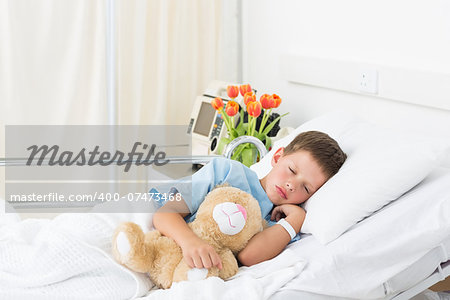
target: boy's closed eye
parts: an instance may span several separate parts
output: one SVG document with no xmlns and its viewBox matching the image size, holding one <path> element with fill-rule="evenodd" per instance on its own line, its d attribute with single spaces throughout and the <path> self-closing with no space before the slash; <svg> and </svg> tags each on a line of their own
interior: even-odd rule
<svg viewBox="0 0 450 300">
<path fill-rule="evenodd" d="M 310 195 L 310 192 L 307 186 L 305 185 L 304 184 L 304 188 L 307 194 Z"/>
<path fill-rule="evenodd" d="M 307 194 L 310 195 L 311 193 L 310 194 L 310 189 L 305 185 L 303 185 L 303 187 Z M 296 174 L 296 170 L 292 167 L 289 166 L 289 168 L 290 172 L 294 174 L 295 176 Z"/>
</svg>

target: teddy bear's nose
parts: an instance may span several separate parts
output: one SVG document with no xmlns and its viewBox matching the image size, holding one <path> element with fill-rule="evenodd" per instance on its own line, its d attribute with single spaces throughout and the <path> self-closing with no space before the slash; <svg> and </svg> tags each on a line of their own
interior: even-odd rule
<svg viewBox="0 0 450 300">
<path fill-rule="evenodd" d="M 228 235 L 234 235 L 240 232 L 244 228 L 246 221 L 247 217 L 247 213 L 245 208 L 238 204 L 230 202 L 226 202 L 218 204 L 214 207 L 213 214 L 213 218 L 218 225 L 221 232 Z"/>
<path fill-rule="evenodd" d="M 245 221 L 247 218 L 247 213 L 244 207 L 238 204 L 236 204 L 236 205 L 238 209 L 242 214 L 244 218 Z"/>
</svg>

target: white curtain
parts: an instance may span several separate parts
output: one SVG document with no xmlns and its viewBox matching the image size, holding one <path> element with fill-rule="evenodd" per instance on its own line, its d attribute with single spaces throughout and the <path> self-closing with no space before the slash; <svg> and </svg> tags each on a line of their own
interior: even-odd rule
<svg viewBox="0 0 450 300">
<path fill-rule="evenodd" d="M 0 157 L 5 157 L 5 125 L 17 125 L 52 124 L 56 125 L 75 124 L 107 124 L 105 78 L 105 4 L 103 0 L 0 0 L 0 147 Z M 4 196 L 4 183 L 5 169 L 0 167 L 0 197 Z"/>
<path fill-rule="evenodd" d="M 1 124 L 106 124 L 105 69 L 105 6 L 103 0 L 47 0 L 34 1 L 30 0 L 0 0 L 0 87 L 2 111 Z"/>
<path fill-rule="evenodd" d="M 5 157 L 5 125 L 52 124 L 56 125 L 79 124 L 85 125 L 110 124 L 106 94 L 106 0 L 0 0 L 0 158 Z M 113 122 L 120 125 L 187 124 L 195 97 L 203 92 L 212 79 L 236 81 L 237 44 L 236 19 L 235 11 L 237 0 L 115 0 L 115 9 L 116 83 L 115 116 Z M 0 168 L 0 182 L 4 182 L 4 168 Z M 4 195 L 4 185 L 0 184 L 0 195 Z M 224 17 L 224 10 L 229 16 Z"/>
<path fill-rule="evenodd" d="M 230 53 L 223 46 L 225 38 L 232 39 L 224 34 L 222 13 L 225 0 L 118 0 L 116 4 L 117 76 L 117 124 L 122 125 L 130 124 L 145 125 L 187 125 L 195 98 L 203 92 L 211 80 L 222 79 L 226 76 L 222 62 L 224 56 Z M 120 193 L 148 190 L 149 181 L 130 184 L 121 187 Z M 136 174 L 136 178 L 145 178 L 149 175 L 142 169 Z M 183 170 L 178 170 L 173 173 L 179 176 L 183 175 Z M 224 78 L 232 81 L 236 78 Z"/>
<path fill-rule="evenodd" d="M 212 79 L 224 79 L 225 67 L 221 62 L 227 51 L 224 47 L 222 20 L 223 0 L 139 0 L 135 1 L 119 0 L 117 12 L 118 48 L 118 124 L 188 124 L 190 114 L 195 97 L 203 92 Z M 229 80 L 235 80 L 235 78 L 225 78 Z"/>
</svg>

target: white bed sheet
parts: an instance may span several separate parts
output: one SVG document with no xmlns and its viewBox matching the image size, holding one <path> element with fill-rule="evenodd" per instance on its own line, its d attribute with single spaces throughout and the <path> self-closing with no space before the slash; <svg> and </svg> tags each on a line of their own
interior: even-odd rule
<svg viewBox="0 0 450 300">
<path fill-rule="evenodd" d="M 431 250 L 421 258 L 406 269 L 389 279 L 386 284 L 395 292 L 380 299 L 387 300 L 397 296 L 407 289 L 426 279 L 432 274 L 437 272 L 436 270 L 442 259 L 443 255 L 443 251 L 450 254 L 450 237 L 443 243 L 443 248 L 439 246 Z M 355 299 L 353 298 L 332 296 L 323 294 L 319 294 L 303 291 L 296 289 L 288 289 L 286 285 L 285 287 L 270 297 L 271 300 L 307 299 L 310 300 L 334 300 Z M 422 290 L 428 287 L 422 285 Z M 445 279 L 439 276 L 440 280 Z M 401 299 L 410 299 L 408 297 Z"/>
<path fill-rule="evenodd" d="M 450 169 L 438 168 L 433 172 L 420 184 L 403 196 L 351 228 L 339 238 L 325 246 L 320 244 L 313 236 L 305 236 L 299 241 L 289 246 L 301 260 L 309 261 L 301 274 L 284 286 L 281 290 L 301 291 L 326 296 L 362 299 L 381 299 L 406 289 L 431 274 L 439 263 L 448 260 L 450 251 L 448 244 L 450 240 Z M 422 258 L 425 263 L 416 265 Z"/>
</svg>

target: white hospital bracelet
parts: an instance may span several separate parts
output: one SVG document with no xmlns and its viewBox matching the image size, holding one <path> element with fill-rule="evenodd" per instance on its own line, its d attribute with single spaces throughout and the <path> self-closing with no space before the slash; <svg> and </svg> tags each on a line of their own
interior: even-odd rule
<svg viewBox="0 0 450 300">
<path fill-rule="evenodd" d="M 291 223 L 287 222 L 284 218 L 282 218 L 275 224 L 279 224 L 280 225 L 287 231 L 291 238 L 291 241 L 296 235 L 296 233 L 294 229 L 290 224 Z"/>
</svg>

